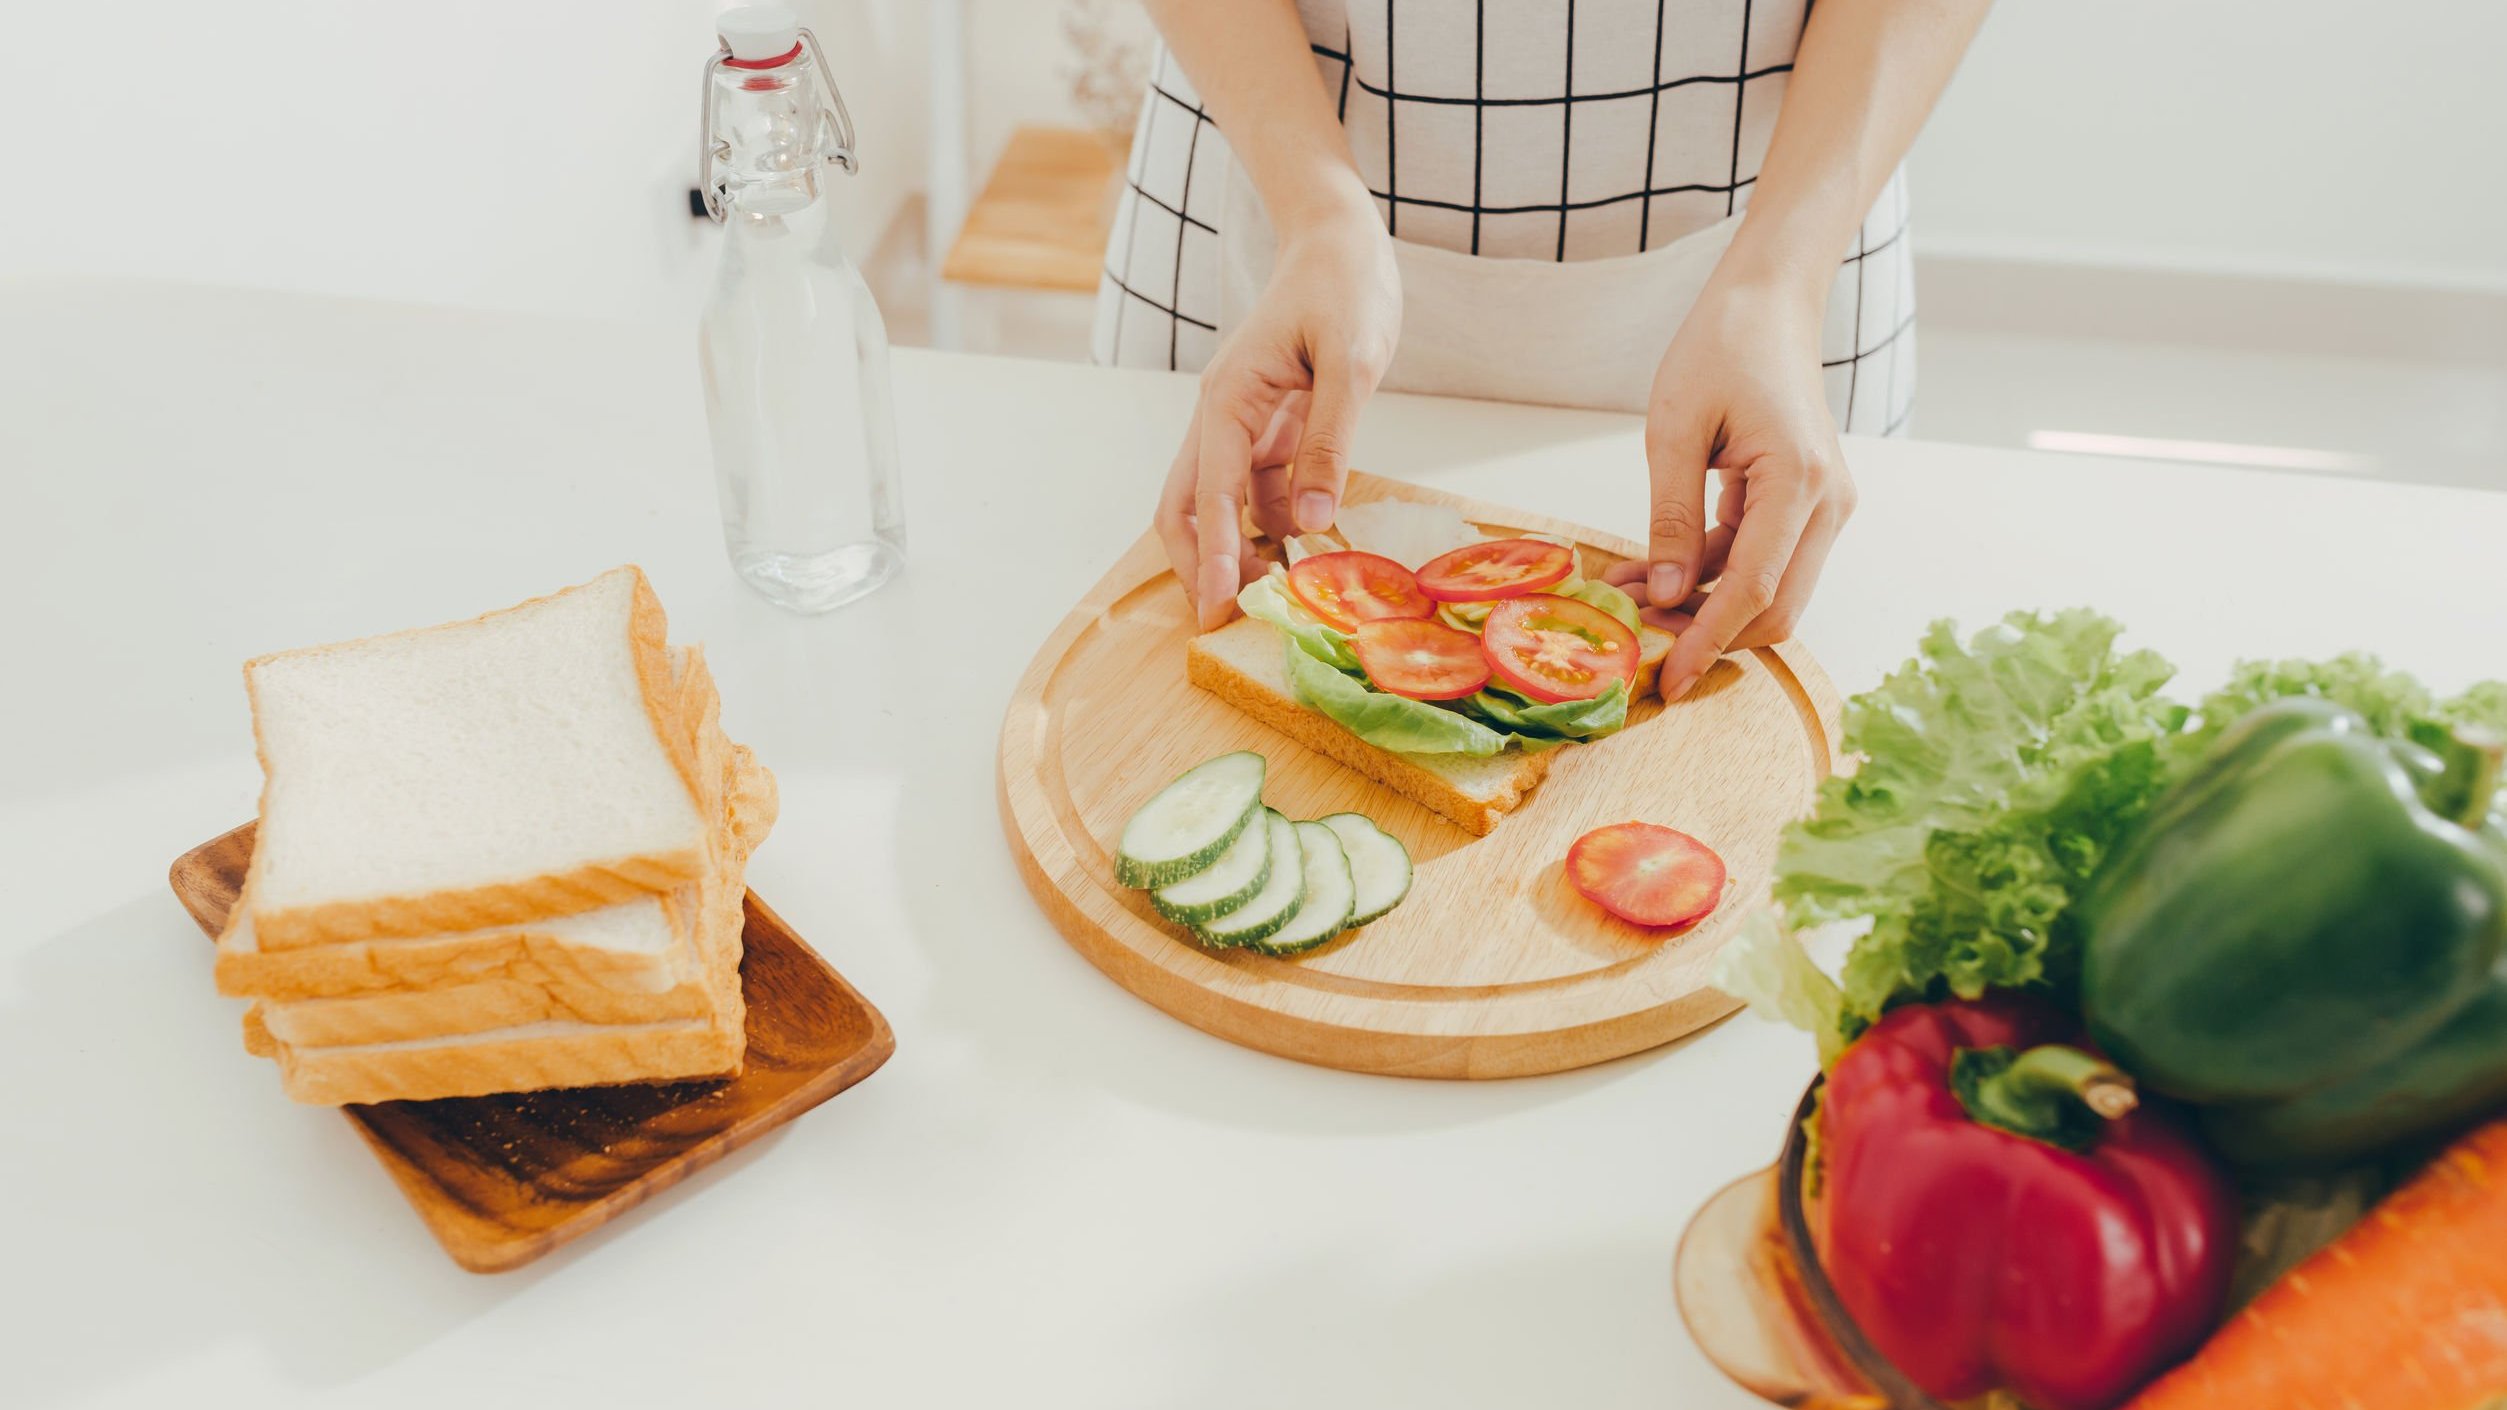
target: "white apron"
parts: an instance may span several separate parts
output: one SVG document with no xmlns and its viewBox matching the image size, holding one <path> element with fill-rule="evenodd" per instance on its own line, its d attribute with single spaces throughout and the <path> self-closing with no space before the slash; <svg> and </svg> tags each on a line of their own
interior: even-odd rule
<svg viewBox="0 0 2507 1410">
<path fill-rule="evenodd" d="M 1566 261 L 1484 257 L 1396 239 L 1392 242 L 1403 291 L 1401 338 L 1382 385 L 1387 390 L 1641 413 L 1646 407 L 1658 363 L 1739 226 L 1735 216 L 1638 255 Z M 1256 192 L 1231 159 L 1219 231 L 1219 342 L 1246 319 L 1273 270 L 1277 240 Z"/>
<path fill-rule="evenodd" d="M 1626 0 L 1399 7 L 1397 46 L 1393 0 L 1298 0 L 1326 95 L 1334 95 L 1355 163 L 1391 233 L 1403 287 L 1403 333 L 1385 384 L 1389 389 L 1635 412 L 1644 409 L 1659 360 L 1739 225 L 1789 80 L 1804 9 L 1781 0 L 1688 0 L 1676 7 Z M 1245 317 L 1270 274 L 1276 243 L 1260 201 L 1179 65 L 1158 52 L 1109 243 L 1092 350 L 1101 363 L 1198 371 Z M 1903 174 L 1893 177 L 1840 260 L 1820 341 L 1825 392 L 1841 430 L 1892 435 L 1906 428 L 1913 399 L 1914 307 Z"/>
</svg>

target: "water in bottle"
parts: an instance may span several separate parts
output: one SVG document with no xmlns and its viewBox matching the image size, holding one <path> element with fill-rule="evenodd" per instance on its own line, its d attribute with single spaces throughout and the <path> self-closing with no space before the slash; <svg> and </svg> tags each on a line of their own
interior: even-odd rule
<svg viewBox="0 0 2507 1410">
<path fill-rule="evenodd" d="M 881 314 L 832 226 L 828 178 L 855 165 L 852 128 L 816 40 L 779 5 L 730 10 L 717 21 L 722 47 L 707 67 L 701 177 L 709 211 L 725 228 L 718 273 L 701 322 L 700 355 L 727 550 L 736 573 L 765 597 L 793 611 L 820 612 L 861 597 L 884 583 L 902 563 L 904 530 L 889 374 L 889 346 Z"/>
</svg>

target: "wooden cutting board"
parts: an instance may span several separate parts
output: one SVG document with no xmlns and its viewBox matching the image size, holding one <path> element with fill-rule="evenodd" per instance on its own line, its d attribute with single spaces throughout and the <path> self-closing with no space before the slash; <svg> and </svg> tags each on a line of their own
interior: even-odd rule
<svg viewBox="0 0 2507 1410">
<path fill-rule="evenodd" d="M 1728 1014 L 1737 1003 L 1706 984 L 1712 957 L 1731 932 L 1768 893 L 1781 825 L 1807 811 L 1838 750 L 1839 697 L 1817 664 L 1794 643 L 1739 654 L 1720 664 L 1675 708 L 1649 695 L 1617 736 L 1564 748 L 1543 783 L 1485 839 L 1255 722 L 1186 681 L 1190 610 L 1154 535 L 1144 535 L 1072 612 L 1039 651 L 1012 697 L 1000 741 L 998 791 L 1009 842 L 1030 888 L 1066 939 L 1116 982 L 1184 1021 L 1233 1042 L 1304 1061 L 1365 1072 L 1457 1078 L 1517 1076 L 1576 1068 L 1659 1045 Z M 1266 802 L 1296 819 L 1352 809 L 1370 815 L 1411 849 L 1417 873 L 1410 897 L 1389 916 L 1314 953 L 1291 959 L 1201 948 L 1112 878 L 1111 850 L 1129 813 L 1168 781 L 1202 759 L 1242 748 L 1267 756 Z M 1613 920 L 1579 896 L 1562 874 L 1568 846 L 1589 828 L 1630 819 L 1662 823 L 1701 838 L 1725 859 L 1733 888 L 1716 914 L 1669 937 Z M 1583 527 L 1371 476 L 1352 476 L 1350 502 L 1390 497 L 1449 503 L 1490 534 L 1560 533 L 1586 544 L 1588 572 L 1642 549 Z"/>
<path fill-rule="evenodd" d="M 745 1068 L 732 1079 L 581 1088 L 341 1108 L 423 1221 L 458 1265 L 482 1274 L 512 1270 L 592 1232 L 729 1153 L 840 1093 L 877 1070 L 895 1049 L 885 1018 L 752 892 L 745 898 L 742 976 L 747 1009 Z M 251 859 L 255 828 L 248 823 L 178 857 L 169 878 L 178 899 L 212 939 L 223 931 Z"/>
</svg>

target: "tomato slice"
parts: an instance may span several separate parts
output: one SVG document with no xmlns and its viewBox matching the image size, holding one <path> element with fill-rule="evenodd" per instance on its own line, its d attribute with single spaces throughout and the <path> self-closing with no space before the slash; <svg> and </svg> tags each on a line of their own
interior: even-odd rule
<svg viewBox="0 0 2507 1410">
<path fill-rule="evenodd" d="M 1352 637 L 1352 648 L 1371 682 L 1384 691 L 1416 700 L 1435 701 L 1458 699 L 1478 692 L 1489 681 L 1490 669 L 1477 636 L 1433 620 L 1380 619 L 1361 624 Z"/>
<path fill-rule="evenodd" d="M 1664 928 L 1691 925 L 1709 915 L 1720 904 L 1726 884 L 1726 866 L 1717 854 L 1694 837 L 1661 825 L 1627 821 L 1595 829 L 1579 838 L 1567 854 L 1566 873 L 1578 892 L 1614 916 L 1637 925 Z"/>
<path fill-rule="evenodd" d="M 1641 653 L 1637 636 L 1615 617 L 1581 600 L 1537 593 L 1501 601 L 1490 613 L 1482 629 L 1481 646 L 1495 677 L 1507 687 L 1537 701 L 1552 703 L 1595 698 L 1605 693 L 1614 682 L 1633 681 Z"/>
<path fill-rule="evenodd" d="M 1417 581 L 1427 596 L 1440 601 L 1461 602 L 1511 598 L 1553 586 L 1570 576 L 1576 564 L 1573 550 L 1560 545 L 1526 537 L 1486 541 L 1455 549 L 1430 560 L 1417 571 Z"/>
<path fill-rule="evenodd" d="M 1413 574 L 1395 560 L 1360 551 L 1342 551 L 1305 557 L 1288 571 L 1292 595 L 1324 621 L 1343 632 L 1350 632 L 1366 621 L 1385 619 L 1424 619 L 1433 616 L 1437 604 L 1423 594 Z"/>
</svg>

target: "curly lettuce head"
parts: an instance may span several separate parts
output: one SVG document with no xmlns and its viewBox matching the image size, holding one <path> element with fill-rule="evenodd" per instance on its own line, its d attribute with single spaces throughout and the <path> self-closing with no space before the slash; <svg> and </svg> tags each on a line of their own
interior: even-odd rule
<svg viewBox="0 0 2507 1410">
<path fill-rule="evenodd" d="M 1785 922 L 1744 932 L 1717 977 L 1760 1011 L 1820 1032 L 1825 1056 L 1896 1003 L 2024 986 L 2066 994 L 2076 973 L 2079 943 L 2070 907 L 2125 836 L 2227 726 L 2262 704 L 2304 694 L 2353 709 L 2379 734 L 2446 747 L 2464 729 L 2507 735 L 2507 684 L 2488 682 L 2441 701 L 2414 679 L 2360 653 L 2319 661 L 2243 662 L 2193 710 L 2160 694 L 2173 670 L 2152 652 L 2117 652 L 2118 624 L 2089 611 L 2013 615 L 1962 643 L 1946 621 L 1929 628 L 1913 661 L 1846 705 L 1843 742 L 1860 767 L 1824 783 L 1814 814 L 1786 831 L 1774 890 Z M 1821 986 L 1790 931 L 1853 917 L 1872 922 L 1845 960 L 1841 986 Z"/>
<path fill-rule="evenodd" d="M 1873 925 L 1845 964 L 1841 1022 L 1852 1033 L 1904 999 L 2042 983 L 2065 972 L 2071 941 L 2062 922 L 2072 900 L 2123 833 L 2164 787 L 2167 769 L 2160 743 L 2182 730 L 2190 712 L 2159 694 L 2173 669 L 2153 652 L 2117 652 L 2118 624 L 2091 611 L 2015 613 L 1963 643 L 1947 621 L 1927 630 L 1915 659 L 1846 706 L 1843 743 L 1860 767 L 1824 783 L 1814 815 L 1788 829 L 1780 854 L 1776 895 L 1792 926 L 1869 916 Z"/>
</svg>

